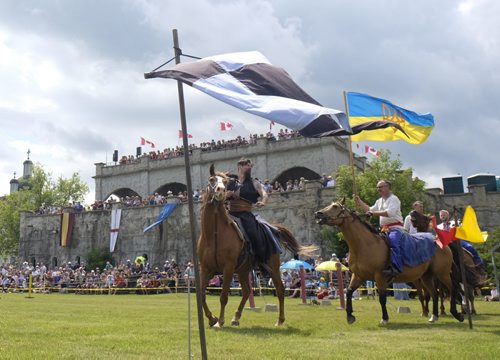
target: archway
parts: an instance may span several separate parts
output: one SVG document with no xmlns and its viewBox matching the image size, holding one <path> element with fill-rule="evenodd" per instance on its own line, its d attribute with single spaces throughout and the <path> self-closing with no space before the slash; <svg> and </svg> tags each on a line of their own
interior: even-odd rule
<svg viewBox="0 0 500 360">
<path fill-rule="evenodd" d="M 184 184 L 176 182 L 174 182 L 163 185 L 153 192 L 161 195 L 166 196 L 168 195 L 168 191 L 171 191 L 173 195 L 177 195 L 180 193 L 178 192 L 183 192 L 187 190 L 187 186 Z"/>
<path fill-rule="evenodd" d="M 104 199 L 105 200 L 107 200 L 110 196 L 114 195 L 119 198 L 132 197 L 139 196 L 139 194 L 129 188 L 121 188 L 115 190 Z"/>
<path fill-rule="evenodd" d="M 321 176 L 315 172 L 305 167 L 292 167 L 292 168 L 285 170 L 272 181 L 278 181 L 283 187 L 288 180 L 294 180 L 299 179 L 303 176 L 305 180 L 317 180 L 321 178 Z"/>
</svg>

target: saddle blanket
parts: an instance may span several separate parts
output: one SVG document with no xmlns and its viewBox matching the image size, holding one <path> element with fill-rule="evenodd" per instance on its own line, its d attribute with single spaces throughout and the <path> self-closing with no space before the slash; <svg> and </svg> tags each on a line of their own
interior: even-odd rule
<svg viewBox="0 0 500 360">
<path fill-rule="evenodd" d="M 401 235 L 400 242 L 402 258 L 404 264 L 410 267 L 416 266 L 431 259 L 434 255 L 436 251 L 435 237 L 431 233 L 425 232 L 416 233 L 411 235 L 404 231 L 399 231 Z"/>
</svg>

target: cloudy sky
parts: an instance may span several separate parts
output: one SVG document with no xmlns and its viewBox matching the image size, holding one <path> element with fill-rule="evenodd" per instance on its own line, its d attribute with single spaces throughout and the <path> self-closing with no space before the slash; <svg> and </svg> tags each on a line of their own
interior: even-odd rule
<svg viewBox="0 0 500 360">
<path fill-rule="evenodd" d="M 172 28 L 178 29 L 181 48 L 185 54 L 201 57 L 230 52 L 259 50 L 275 65 L 282 67 L 313 97 L 326 106 L 343 110 L 342 90 L 363 92 L 393 101 L 397 105 L 418 112 L 432 112 L 437 126 L 423 145 L 412 145 L 405 142 L 361 143 L 381 149 L 389 149 L 431 187 L 442 187 L 441 177 L 459 174 L 465 177 L 478 173 L 500 174 L 500 162 L 494 159 L 500 132 L 500 118 L 496 106 L 500 92 L 500 2 L 492 0 L 350 1 L 331 0 L 299 1 L 222 0 L 214 1 L 113 1 L 109 0 L 35 1 L 2 0 L 0 6 L 0 196 L 9 193 L 9 182 L 15 172 L 20 176 L 28 147 L 33 161 L 40 164 L 55 178 L 78 172 L 94 193 L 94 163 L 111 161 L 114 148 L 121 154 L 134 154 L 141 136 L 155 143 L 160 149 L 178 145 L 179 116 L 176 85 L 173 80 L 156 79 L 146 80 L 142 76 L 173 56 Z M 196 142 L 266 131 L 269 122 L 237 110 L 193 89 L 185 87 L 188 129 Z M 220 133 L 219 121 L 231 121 L 235 127 L 231 134 Z"/>
</svg>

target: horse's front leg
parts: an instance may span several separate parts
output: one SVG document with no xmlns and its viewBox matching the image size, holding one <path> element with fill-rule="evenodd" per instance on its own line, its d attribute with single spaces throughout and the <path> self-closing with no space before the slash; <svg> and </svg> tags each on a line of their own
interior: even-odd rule
<svg viewBox="0 0 500 360">
<path fill-rule="evenodd" d="M 271 269 L 271 277 L 276 290 L 276 294 L 278 298 L 279 304 L 279 317 L 274 326 L 281 326 L 285 322 L 284 301 L 285 293 L 285 289 L 281 278 L 281 274 L 279 266 L 280 266 L 280 260 L 278 255 L 274 254 L 268 263 Z"/>
<path fill-rule="evenodd" d="M 242 298 L 239 305 L 237 310 L 230 324 L 234 326 L 239 326 L 240 322 L 239 321 L 241 317 L 242 312 L 250 294 L 250 286 L 251 286 L 249 278 L 249 271 L 241 271 L 238 275 L 240 286 L 242 290 Z"/>
<path fill-rule="evenodd" d="M 220 313 L 218 322 L 213 327 L 219 328 L 223 326 L 225 321 L 225 308 L 228 301 L 228 297 L 233 276 L 234 272 L 234 266 L 225 266 L 223 273 L 223 285 L 220 297 Z"/>
<path fill-rule="evenodd" d="M 208 284 L 209 279 L 209 277 L 210 279 L 212 274 L 209 274 L 207 270 L 203 268 L 200 268 L 200 278 L 201 286 L 202 306 L 206 317 L 207 317 L 209 324 L 210 327 L 214 326 L 217 322 L 219 320 L 215 317 L 214 317 L 208 306 L 206 302 L 206 288 Z"/>
<path fill-rule="evenodd" d="M 348 288 L 346 292 L 346 308 L 347 320 L 348 324 L 353 324 L 356 320 L 355 316 L 353 315 L 352 298 L 353 293 L 362 283 L 362 281 L 354 274 L 353 274 Z M 340 294 L 341 297 L 344 294 Z"/>
</svg>

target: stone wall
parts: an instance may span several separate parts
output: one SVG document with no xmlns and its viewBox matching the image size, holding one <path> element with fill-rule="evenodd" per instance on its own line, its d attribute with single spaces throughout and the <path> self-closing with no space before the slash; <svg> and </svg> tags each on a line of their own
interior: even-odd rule
<svg viewBox="0 0 500 360">
<path fill-rule="evenodd" d="M 111 210 L 76 213 L 71 246 L 65 247 L 59 246 L 59 237 L 60 215 L 35 215 L 28 213 L 22 213 L 21 221 L 20 259 L 28 261 L 42 262 L 53 266 L 56 257 L 58 264 L 69 261 L 75 262 L 78 256 L 83 263 L 89 251 L 94 248 L 109 248 L 109 241 Z M 161 264 L 165 260 L 175 259 L 184 262 L 192 259 L 192 244 L 190 234 L 189 212 L 187 204 L 179 204 L 170 217 L 160 225 L 144 234 L 143 229 L 156 220 L 163 206 L 152 206 L 133 208 L 123 208 L 117 244 L 113 255 L 116 261 L 134 260 L 137 255 L 147 253 L 152 264 Z M 302 244 L 322 244 L 319 227 L 314 220 L 314 212 L 332 201 L 334 194 L 334 188 L 322 189 L 318 181 L 306 182 L 305 190 L 283 193 L 270 194 L 268 204 L 262 209 L 258 211 L 262 217 L 270 222 L 281 223 L 288 226 Z M 199 232 L 199 219 L 201 204 L 195 202 L 196 226 L 197 237 Z"/>
<path fill-rule="evenodd" d="M 144 235 L 143 229 L 156 220 L 162 208 L 161 206 L 149 206 L 141 208 L 123 208 L 116 250 L 113 255 L 116 261 L 134 260 L 137 255 L 147 253 L 152 264 L 161 264 L 164 260 L 173 258 L 181 262 L 191 261 L 192 253 L 188 205 L 180 204 L 166 221 Z M 59 247 L 59 231 L 60 217 L 56 215 L 36 215 L 23 213 L 21 219 L 20 260 L 35 261 L 53 265 L 53 258 L 57 258 L 59 264 L 66 261 L 76 261 L 78 256 L 84 263 L 87 252 L 96 247 L 109 247 L 110 211 L 95 211 L 76 214 L 76 218 L 72 244 L 68 247 Z M 270 194 L 268 204 L 258 212 L 262 217 L 270 222 L 281 223 L 289 227 L 301 244 L 315 244 L 320 247 L 322 256 L 327 256 L 328 245 L 320 234 L 320 227 L 315 223 L 314 212 L 335 200 L 335 188 L 322 189 L 318 181 L 308 181 L 304 190 L 300 191 Z M 470 186 L 469 193 L 453 195 L 442 195 L 438 189 L 431 189 L 427 193 L 428 212 L 436 212 L 442 209 L 451 210 L 455 207 L 463 211 L 468 204 L 474 207 L 481 229 L 489 231 L 500 225 L 500 192 L 486 192 L 483 185 Z M 201 203 L 195 203 L 196 231 L 199 232 L 199 218 Z"/>
</svg>

